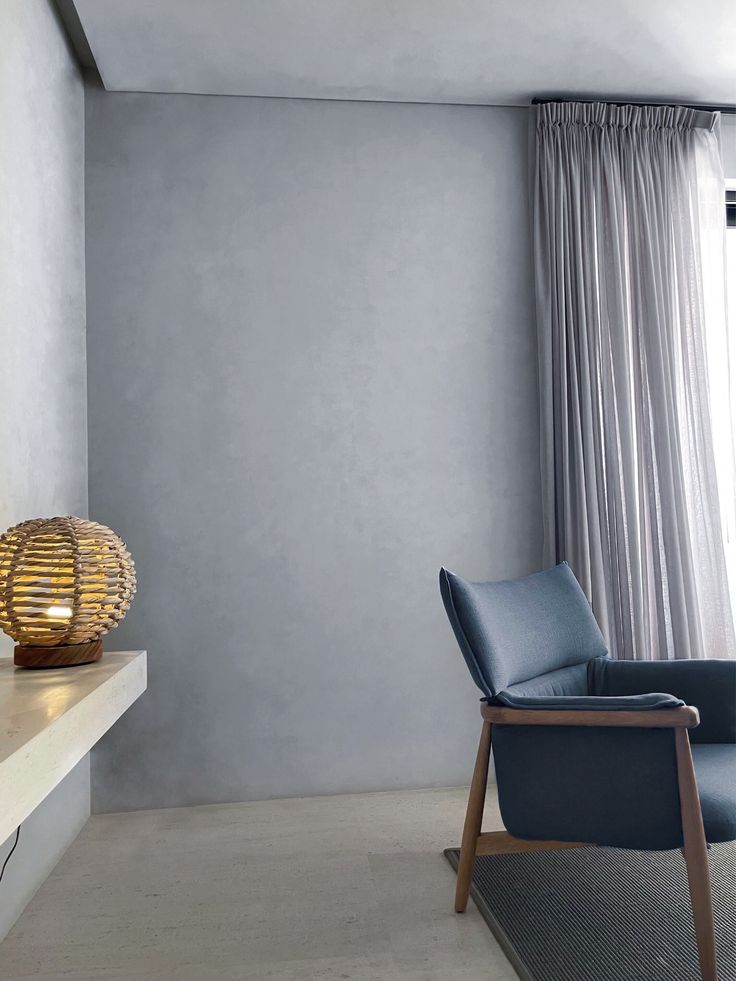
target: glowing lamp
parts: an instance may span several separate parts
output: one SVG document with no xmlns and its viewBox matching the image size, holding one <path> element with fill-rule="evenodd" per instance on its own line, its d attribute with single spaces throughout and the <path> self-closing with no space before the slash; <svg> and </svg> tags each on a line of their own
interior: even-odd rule
<svg viewBox="0 0 736 981">
<path fill-rule="evenodd" d="M 98 661 L 102 654 L 102 636 L 117 625 L 127 612 L 136 588 L 134 564 L 124 543 L 111 529 L 95 522 L 70 516 L 28 520 L 11 528 L 0 537 L 0 628 L 16 641 L 14 663 L 24 667 L 57 667 Z"/>
</svg>

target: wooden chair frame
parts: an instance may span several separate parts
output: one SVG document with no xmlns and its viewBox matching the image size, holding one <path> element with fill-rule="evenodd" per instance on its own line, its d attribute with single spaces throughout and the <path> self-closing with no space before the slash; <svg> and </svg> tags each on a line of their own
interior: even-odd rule
<svg viewBox="0 0 736 981">
<path fill-rule="evenodd" d="M 483 720 L 478 751 L 469 794 L 458 869 L 455 902 L 456 913 L 464 912 L 467 906 L 475 858 L 479 855 L 542 851 L 591 846 L 586 842 L 537 841 L 515 838 L 506 831 L 482 833 L 482 823 L 494 724 L 517 725 L 633 727 L 642 728 L 671 728 L 674 734 L 683 836 L 682 850 L 686 865 L 702 981 L 718 981 L 711 890 L 707 846 L 689 738 L 688 729 L 699 724 L 699 710 L 690 706 L 657 710 L 603 710 L 599 711 L 515 709 L 484 704 L 480 707 Z"/>
</svg>

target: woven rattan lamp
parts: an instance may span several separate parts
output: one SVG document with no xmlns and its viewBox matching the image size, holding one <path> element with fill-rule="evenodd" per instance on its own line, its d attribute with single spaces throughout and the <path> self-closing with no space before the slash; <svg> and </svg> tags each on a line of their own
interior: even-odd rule
<svg viewBox="0 0 736 981">
<path fill-rule="evenodd" d="M 17 642 L 14 657 L 15 664 L 25 667 L 56 667 L 98 661 L 102 654 L 102 636 L 118 624 L 129 608 L 135 589 L 134 565 L 123 541 L 108 528 L 95 522 L 70 516 L 26 521 L 11 528 L 0 539 L 0 628 Z"/>
</svg>

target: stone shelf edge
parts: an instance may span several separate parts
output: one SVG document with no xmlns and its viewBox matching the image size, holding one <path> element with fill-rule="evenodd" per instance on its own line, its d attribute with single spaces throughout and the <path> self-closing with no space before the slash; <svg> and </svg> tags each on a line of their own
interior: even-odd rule
<svg viewBox="0 0 736 981">
<path fill-rule="evenodd" d="M 0 842 L 8 838 L 145 690 L 147 685 L 147 651 L 105 652 L 101 661 L 89 665 L 56 669 L 28 670 L 14 667 L 11 659 L 0 658 Z"/>
</svg>

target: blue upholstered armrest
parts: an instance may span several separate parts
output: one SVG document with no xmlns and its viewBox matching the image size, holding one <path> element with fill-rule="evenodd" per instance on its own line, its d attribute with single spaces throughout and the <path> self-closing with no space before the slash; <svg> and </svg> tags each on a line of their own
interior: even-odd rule
<svg viewBox="0 0 736 981">
<path fill-rule="evenodd" d="M 598 696 L 525 696 L 517 695 L 502 690 L 496 697 L 495 701 L 508 707 L 522 709 L 557 709 L 586 711 L 603 710 L 607 711 L 616 710 L 627 711 L 678 708 L 686 703 L 672 695 L 663 693 L 648 693 L 614 697 Z"/>
<path fill-rule="evenodd" d="M 662 661 L 617 661 L 607 658 L 597 658 L 589 662 L 588 673 L 589 692 L 596 696 L 616 697 L 633 695 L 654 690 L 666 691 L 699 709 L 701 725 L 691 732 L 691 741 L 701 743 L 736 743 L 736 661 L 715 659 Z"/>
</svg>

